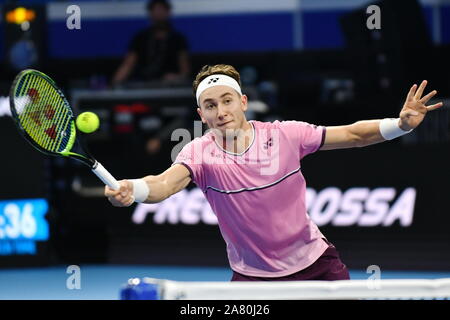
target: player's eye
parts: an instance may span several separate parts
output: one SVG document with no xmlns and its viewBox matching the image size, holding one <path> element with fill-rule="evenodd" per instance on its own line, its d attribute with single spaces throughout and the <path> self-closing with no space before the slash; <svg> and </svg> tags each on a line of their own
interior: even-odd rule
<svg viewBox="0 0 450 320">
<path fill-rule="evenodd" d="M 225 99 L 225 104 L 230 104 L 232 100 L 230 99 Z"/>
</svg>

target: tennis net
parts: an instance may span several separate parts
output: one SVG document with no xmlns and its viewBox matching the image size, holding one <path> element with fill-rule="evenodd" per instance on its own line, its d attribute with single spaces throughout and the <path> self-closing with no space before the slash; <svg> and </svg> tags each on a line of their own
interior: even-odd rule
<svg viewBox="0 0 450 320">
<path fill-rule="evenodd" d="M 150 278 L 133 278 L 121 289 L 121 300 L 342 300 L 388 300 L 393 299 L 412 300 L 450 300 L 450 278 L 434 279 L 404 279 L 394 280 L 382 279 L 326 281 L 261 282 L 184 282 Z"/>
</svg>

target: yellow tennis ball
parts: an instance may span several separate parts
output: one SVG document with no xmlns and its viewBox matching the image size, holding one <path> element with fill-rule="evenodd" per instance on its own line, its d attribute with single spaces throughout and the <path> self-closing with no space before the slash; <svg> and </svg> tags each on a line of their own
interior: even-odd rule
<svg viewBox="0 0 450 320">
<path fill-rule="evenodd" d="M 95 113 L 91 112 L 82 112 L 76 119 L 76 125 L 79 130 L 85 133 L 91 133 L 95 131 L 99 128 L 100 121 L 98 116 Z"/>
</svg>

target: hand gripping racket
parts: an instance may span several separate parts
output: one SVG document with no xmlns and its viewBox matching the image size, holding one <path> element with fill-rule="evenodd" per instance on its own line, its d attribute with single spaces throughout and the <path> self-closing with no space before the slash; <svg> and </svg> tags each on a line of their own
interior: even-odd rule
<svg viewBox="0 0 450 320">
<path fill-rule="evenodd" d="M 89 166 L 94 173 L 99 177 L 102 182 L 114 190 L 118 190 L 120 186 L 117 180 L 96 160 L 82 148 L 80 143 L 77 143 L 84 154 L 76 153 L 71 151 L 76 141 L 76 129 L 73 111 L 64 95 L 51 78 L 36 70 L 28 69 L 20 72 L 16 77 L 10 90 L 10 106 L 13 118 L 23 137 L 35 148 L 45 154 L 73 158 Z"/>
</svg>

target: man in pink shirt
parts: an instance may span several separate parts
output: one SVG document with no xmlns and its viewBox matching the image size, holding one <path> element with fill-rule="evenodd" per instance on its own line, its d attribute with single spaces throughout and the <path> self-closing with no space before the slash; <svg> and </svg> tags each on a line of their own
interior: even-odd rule
<svg viewBox="0 0 450 320">
<path fill-rule="evenodd" d="M 317 126 L 298 121 L 279 121 L 271 122 L 248 121 L 245 116 L 248 103 L 247 98 L 241 91 L 239 73 L 230 65 L 204 66 L 195 79 L 193 86 L 198 106 L 197 110 L 201 119 L 211 130 L 188 144 L 183 148 L 170 168 L 158 176 L 147 176 L 141 179 L 123 180 L 119 192 L 105 186 L 105 194 L 114 206 L 128 206 L 135 202 L 155 203 L 163 200 L 183 189 L 192 181 L 202 190 L 218 219 L 219 227 L 227 246 L 228 259 L 233 273 L 232 281 L 293 280 L 338 280 L 349 279 L 349 274 L 336 249 L 325 237 L 307 214 L 305 201 L 306 183 L 301 171 L 301 160 L 307 155 L 316 151 L 365 146 L 393 139 L 411 131 L 422 122 L 427 112 L 441 107 L 442 103 L 424 106 L 436 94 L 436 90 L 422 97 L 427 81 L 418 86 L 412 85 L 398 119 L 359 121 L 350 125 L 330 127 Z"/>
</svg>

